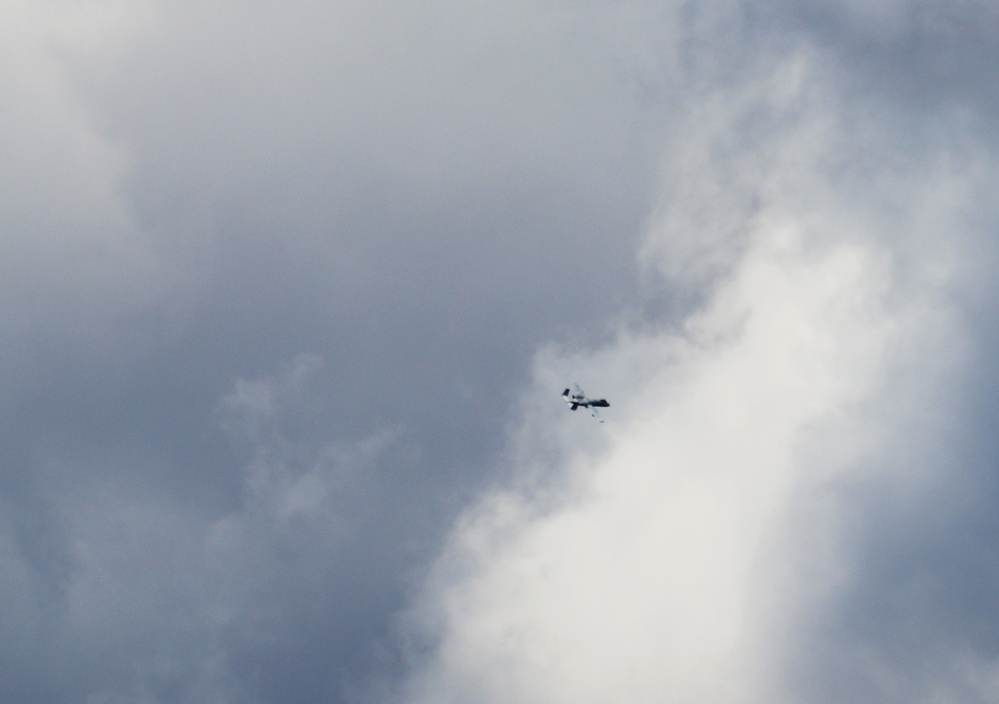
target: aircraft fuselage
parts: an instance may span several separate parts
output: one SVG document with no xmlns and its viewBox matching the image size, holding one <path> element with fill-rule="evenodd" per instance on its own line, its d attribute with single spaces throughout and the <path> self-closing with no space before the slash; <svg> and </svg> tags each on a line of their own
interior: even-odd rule
<svg viewBox="0 0 999 704">
<path fill-rule="evenodd" d="M 604 408 L 609 407 L 609 403 L 604 399 L 590 399 L 582 394 L 572 394 L 568 388 L 563 393 L 563 398 L 571 410 L 575 410 L 579 407 L 589 408 L 594 407 L 599 407 Z"/>
</svg>

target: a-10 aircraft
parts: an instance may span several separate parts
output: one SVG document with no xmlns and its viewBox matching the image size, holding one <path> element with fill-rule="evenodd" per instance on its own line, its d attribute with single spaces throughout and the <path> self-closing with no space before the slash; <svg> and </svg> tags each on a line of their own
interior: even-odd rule
<svg viewBox="0 0 999 704">
<path fill-rule="evenodd" d="M 610 404 L 604 399 L 591 399 L 587 397 L 578 384 L 574 384 L 575 393 L 571 393 L 570 389 L 566 388 L 562 395 L 565 402 L 569 407 L 571 411 L 576 411 L 580 406 L 589 409 L 592 416 L 602 423 L 605 422 L 598 413 L 597 408 L 607 408 Z"/>
</svg>

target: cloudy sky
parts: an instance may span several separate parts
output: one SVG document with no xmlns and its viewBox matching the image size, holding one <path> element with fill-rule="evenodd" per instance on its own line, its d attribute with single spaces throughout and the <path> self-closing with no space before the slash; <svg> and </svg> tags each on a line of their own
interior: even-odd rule
<svg viewBox="0 0 999 704">
<path fill-rule="evenodd" d="M 43 704 L 204 703 L 445 704 L 779 704 L 995 702 L 999 697 L 999 320 L 999 201 L 999 8 L 986 0 L 503 1 L 0 0 L 0 385 L 0 700 Z M 566 410 L 558 394 L 573 381 L 611 401 L 604 426 Z"/>
</svg>

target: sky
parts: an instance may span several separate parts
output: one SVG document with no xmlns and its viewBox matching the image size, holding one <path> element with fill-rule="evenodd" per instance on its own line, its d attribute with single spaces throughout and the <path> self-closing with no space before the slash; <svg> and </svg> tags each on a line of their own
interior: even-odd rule
<svg viewBox="0 0 999 704">
<path fill-rule="evenodd" d="M 0 332 L 0 700 L 46 704 L 380 704 L 648 704 L 986 703 L 999 698 L 999 403 L 996 175 L 999 170 L 999 8 L 983 0 L 569 2 L 565 0 L 337 2 L 244 0 L 0 0 Z M 610 401 L 602 424 L 566 409 L 559 394 L 573 382 Z"/>
</svg>

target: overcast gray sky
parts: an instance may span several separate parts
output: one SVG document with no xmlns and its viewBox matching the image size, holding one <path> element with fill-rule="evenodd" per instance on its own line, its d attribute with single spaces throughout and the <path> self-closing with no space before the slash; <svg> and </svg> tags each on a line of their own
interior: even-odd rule
<svg viewBox="0 0 999 704">
<path fill-rule="evenodd" d="M 0 0 L 0 333 L 0 700 L 43 704 L 228 703 L 577 704 L 584 702 L 735 704 L 995 702 L 999 696 L 999 473 L 996 272 L 999 9 L 980 0 L 618 2 L 419 2 Z M 566 410 L 558 394 L 573 381 L 611 401 L 604 426 Z"/>
</svg>

